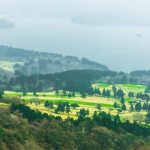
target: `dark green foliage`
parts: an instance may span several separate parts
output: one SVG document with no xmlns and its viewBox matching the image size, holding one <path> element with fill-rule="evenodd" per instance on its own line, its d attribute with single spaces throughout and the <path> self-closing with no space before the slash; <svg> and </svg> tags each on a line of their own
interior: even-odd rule
<svg viewBox="0 0 150 150">
<path fill-rule="evenodd" d="M 136 98 L 148 101 L 150 100 L 150 98 L 149 94 L 137 93 Z"/>
<path fill-rule="evenodd" d="M 46 101 L 44 104 L 45 107 L 49 109 L 55 108 L 54 107 L 54 106 L 53 102 Z"/>
<path fill-rule="evenodd" d="M 150 83 L 149 83 L 146 88 L 145 93 L 150 93 Z"/>
<path fill-rule="evenodd" d="M 104 87 L 102 94 L 103 97 L 110 97 L 111 96 L 110 92 L 111 91 L 107 89 L 107 91 Z"/>
<path fill-rule="evenodd" d="M 109 76 L 111 77 L 115 75 L 116 74 L 115 72 L 107 71 L 88 70 L 74 70 L 72 71 L 67 71 L 60 73 L 50 74 L 44 75 L 40 75 L 22 76 L 18 76 L 10 81 L 9 80 L 8 86 L 9 84 L 8 89 L 11 90 L 15 87 L 18 86 L 22 88 L 22 90 L 26 89 L 26 91 L 36 91 L 36 92 L 40 91 L 44 91 L 52 87 L 52 89 L 56 90 L 58 95 L 58 90 L 62 90 L 73 92 L 82 92 L 90 94 L 101 94 L 101 93 L 98 88 L 93 89 L 92 87 L 92 83 L 100 79 L 101 78 Z"/>
<path fill-rule="evenodd" d="M 99 111 L 100 113 L 101 109 L 101 104 L 97 104 L 97 108 Z"/>
<path fill-rule="evenodd" d="M 124 94 L 123 90 L 119 89 L 116 94 L 116 96 L 120 98 L 124 98 L 125 92 Z"/>
<path fill-rule="evenodd" d="M 89 110 L 85 110 L 84 107 L 82 110 L 81 108 L 78 114 L 78 118 L 82 119 L 89 115 Z"/>
<path fill-rule="evenodd" d="M 13 112 L 18 110 L 21 114 L 22 112 L 23 117 L 28 119 L 30 123 L 31 122 L 36 120 L 40 120 L 46 118 L 50 120 L 50 117 L 46 114 L 42 114 L 41 112 L 30 109 L 31 108 L 22 104 L 15 104 L 15 103 L 11 105 L 11 111 Z"/>
<path fill-rule="evenodd" d="M 141 102 L 139 102 L 135 104 L 135 110 L 137 111 L 141 111 L 142 110 L 142 106 Z"/>
<path fill-rule="evenodd" d="M 4 94 L 4 90 L 0 90 L 0 99 L 2 99 Z"/>
<path fill-rule="evenodd" d="M 124 104 L 125 102 L 125 101 L 124 97 L 121 97 L 121 104 Z"/>
<path fill-rule="evenodd" d="M 116 102 L 115 101 L 113 105 L 114 107 L 115 108 L 119 108 L 120 107 L 118 103 Z"/>
<path fill-rule="evenodd" d="M 71 107 L 75 109 L 78 107 L 80 107 L 79 104 L 70 104 Z"/>
<path fill-rule="evenodd" d="M 134 105 L 133 103 L 130 103 L 130 111 L 133 112 L 135 110 Z"/>
<path fill-rule="evenodd" d="M 126 105 L 124 104 L 122 104 L 122 110 L 126 111 Z"/>
<path fill-rule="evenodd" d="M 87 117 L 89 113 L 88 110 L 82 109 L 80 111 L 77 120 L 70 118 L 63 120 L 59 117 L 54 117 L 43 114 L 31 109 L 23 104 L 12 104 L 11 109 L 12 114 L 8 111 L 0 111 L 0 148 L 3 150 L 7 149 L 16 150 L 23 148 L 26 149 L 37 149 L 41 150 L 54 149 L 66 149 L 93 150 L 121 150 L 128 150 L 130 149 L 137 150 L 138 144 L 139 142 L 141 148 L 149 147 L 149 140 L 148 136 L 150 135 L 150 129 L 146 127 L 139 125 L 135 123 L 130 123 L 129 121 L 121 122 L 119 115 L 113 116 L 104 112 L 95 112 L 92 118 Z M 22 118 L 26 118 L 29 122 L 28 122 Z M 149 114 L 146 116 L 149 117 Z M 67 102 L 66 105 L 68 107 Z M 20 112 L 22 115 L 21 117 Z"/>
<path fill-rule="evenodd" d="M 134 98 L 135 95 L 134 92 L 129 92 L 128 95 L 128 97 L 133 98 Z"/>
<path fill-rule="evenodd" d="M 62 113 L 67 112 L 68 114 L 71 110 L 70 109 L 70 104 L 67 102 L 59 102 L 58 104 L 57 102 L 57 107 L 55 109 L 55 113 Z"/>
</svg>

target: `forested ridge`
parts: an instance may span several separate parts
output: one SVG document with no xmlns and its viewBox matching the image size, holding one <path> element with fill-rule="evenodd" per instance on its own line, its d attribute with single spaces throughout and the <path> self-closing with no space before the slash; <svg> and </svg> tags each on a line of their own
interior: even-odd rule
<svg viewBox="0 0 150 150">
<path fill-rule="evenodd" d="M 32 50 L 28 50 L 10 47 L 4 46 L 0 46 L 0 60 L 1 58 L 0 67 L 1 69 L 9 71 L 10 73 L 17 74 L 29 75 L 36 74 L 47 74 L 61 72 L 69 70 L 75 70 L 79 69 L 82 70 L 86 69 L 103 70 L 110 70 L 106 66 L 96 62 L 90 60 L 86 58 L 83 58 L 79 59 L 78 57 L 72 56 L 64 56 L 60 54 L 51 53 L 47 52 L 41 52 Z M 8 64 L 8 66 L 5 65 Z"/>
<path fill-rule="evenodd" d="M 112 116 L 104 112 L 95 112 L 92 118 L 89 118 L 85 113 L 81 110 L 76 121 L 72 118 L 68 118 L 64 120 L 60 117 L 49 116 L 45 113 L 43 114 L 37 111 L 31 109 L 25 105 L 21 103 L 12 103 L 10 109 L 1 109 L 0 114 L 1 115 L 0 122 L 0 146 L 2 150 L 8 149 L 15 150 L 36 149 L 40 150 L 55 149 L 61 149 L 68 150 L 72 149 L 85 150 L 111 150 L 149 150 L 149 135 L 150 129 L 145 127 L 140 126 L 129 122 L 121 122 L 119 116 Z"/>
</svg>

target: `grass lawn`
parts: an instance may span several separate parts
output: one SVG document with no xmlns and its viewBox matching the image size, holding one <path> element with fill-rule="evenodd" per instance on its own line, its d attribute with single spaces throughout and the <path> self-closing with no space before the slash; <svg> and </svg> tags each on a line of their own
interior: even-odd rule
<svg viewBox="0 0 150 150">
<path fill-rule="evenodd" d="M 5 91 L 5 96 L 8 97 L 16 97 L 20 96 L 20 98 L 26 102 L 29 102 L 33 100 L 34 98 L 35 100 L 38 99 L 41 103 L 41 104 L 37 106 L 33 103 L 28 103 L 29 106 L 34 109 L 38 109 L 39 111 L 46 112 L 46 113 L 58 116 L 60 116 L 63 118 L 69 117 L 68 116 L 68 114 L 55 114 L 54 111 L 51 111 L 44 107 L 44 102 L 47 100 L 55 103 L 55 104 L 59 102 L 68 102 L 71 104 L 75 104 L 73 103 L 79 104 L 80 107 L 75 110 L 72 109 L 71 116 L 71 117 L 75 118 L 77 117 L 76 114 L 79 110 L 77 110 L 82 108 L 89 109 L 90 111 L 90 115 L 91 115 L 98 109 L 96 108 L 97 104 L 100 104 L 102 107 L 102 111 L 109 112 L 113 115 L 115 115 L 118 113 L 116 109 L 113 106 L 113 105 L 115 101 L 119 103 L 121 101 L 112 97 L 113 98 L 107 98 L 95 96 L 89 96 L 85 98 L 81 98 L 77 93 L 76 97 L 72 98 L 56 96 L 55 93 L 56 92 L 38 92 L 37 95 L 39 96 L 33 96 L 33 93 L 27 93 L 27 95 L 26 96 L 22 96 L 22 93 L 20 92 Z M 127 97 L 127 93 L 130 92 L 144 92 L 146 86 L 141 85 L 125 84 L 117 84 L 116 86 L 119 90 L 119 88 L 123 89 L 126 94 L 126 97 L 125 97 L 127 109 L 129 110 L 129 106 L 130 107 L 128 103 L 130 100 L 131 99 Z M 120 113 L 121 118 L 132 120 L 135 113 L 133 112 L 128 111 L 124 111 Z M 105 84 L 97 84 L 93 86 L 95 86 L 99 87 L 100 86 L 104 88 L 106 88 L 106 87 L 111 90 L 112 86 L 113 85 Z M 0 102 L 0 108 L 5 108 L 9 105 L 5 104 L 1 104 Z M 145 112 L 141 112 L 140 114 L 146 114 Z"/>
<path fill-rule="evenodd" d="M 146 88 L 146 86 L 142 85 L 128 84 L 117 84 L 116 87 L 119 88 L 120 88 L 124 90 L 124 92 L 128 93 L 129 92 L 136 92 L 134 93 L 140 92 L 144 92 Z"/>
<path fill-rule="evenodd" d="M 121 89 L 127 94 L 129 92 L 136 92 L 134 93 L 140 92 L 144 92 L 146 88 L 147 87 L 143 85 L 129 84 L 117 84 L 115 85 L 117 89 Z M 93 87 L 97 87 L 101 89 L 99 90 L 103 90 L 105 88 L 111 90 L 112 90 L 112 85 L 110 84 L 96 83 L 98 84 L 93 84 Z"/>
</svg>

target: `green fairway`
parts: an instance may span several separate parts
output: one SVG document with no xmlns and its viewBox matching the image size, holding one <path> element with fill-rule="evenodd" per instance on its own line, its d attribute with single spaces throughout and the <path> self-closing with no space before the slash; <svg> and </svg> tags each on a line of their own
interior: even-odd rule
<svg viewBox="0 0 150 150">
<path fill-rule="evenodd" d="M 132 84 L 115 84 L 115 85 L 117 89 L 121 89 L 127 94 L 129 92 L 136 92 L 134 93 L 142 92 L 143 94 L 144 90 L 145 92 L 146 86 L 142 85 Z M 99 89 L 101 90 L 105 88 L 106 89 L 112 90 L 112 85 L 110 84 L 96 83 L 98 84 L 93 84 L 93 87 L 101 88 Z"/>
<path fill-rule="evenodd" d="M 142 85 L 128 84 L 117 84 L 116 87 L 119 88 L 123 89 L 125 92 L 136 92 L 134 93 L 140 92 L 144 92 L 146 88 L 146 86 Z"/>
<path fill-rule="evenodd" d="M 57 102 L 69 102 L 71 104 L 76 104 L 90 106 L 97 106 L 97 104 L 99 104 L 103 107 L 114 107 L 110 104 L 104 104 L 100 103 L 88 102 L 81 101 L 71 100 L 66 100 L 60 99 L 62 100 L 58 99 L 59 100 L 55 99 L 57 100 L 50 100 L 48 101 Z"/>
<path fill-rule="evenodd" d="M 71 114 L 70 112 L 71 117 L 75 118 L 77 117 L 76 114 L 81 108 L 88 109 L 90 112 L 90 116 L 92 116 L 94 112 L 98 110 L 98 108 L 97 107 L 99 103 L 101 106 L 101 110 L 107 112 L 112 113 L 110 114 L 115 115 L 119 112 L 118 111 L 115 107 L 114 109 L 114 102 L 120 103 L 120 100 L 110 97 L 109 98 L 100 96 L 101 97 L 93 96 L 88 96 L 85 98 L 81 98 L 79 95 L 71 98 L 67 97 L 56 96 L 55 93 L 56 92 L 39 92 L 35 93 L 38 95 L 34 96 L 32 92 L 29 92 L 25 95 L 27 96 L 23 96 L 22 92 L 5 91 L 5 97 L 20 97 L 27 105 L 36 110 L 38 110 L 44 113 L 46 113 L 54 115 L 61 116 L 62 118 L 66 118 L 68 116 L 67 113 L 61 114 L 55 114 L 54 109 L 52 110 L 50 110 L 45 107 L 44 106 L 45 101 L 53 102 L 56 107 L 57 105 L 57 103 L 67 102 L 70 104 L 78 104 L 79 106 L 79 108 L 75 109 L 71 109 Z M 130 91 L 137 92 L 144 91 L 146 87 L 141 85 L 125 84 L 118 84 L 115 86 L 119 89 L 120 88 L 124 90 L 124 92 L 128 93 Z M 134 113 L 129 111 L 129 107 L 130 107 L 128 103 L 131 99 L 126 94 L 125 99 L 127 110 L 120 113 L 122 120 L 127 118 L 128 119 L 132 121 Z M 110 90 L 112 89 L 112 85 L 106 84 L 102 84 L 103 86 L 109 88 Z M 0 104 L 1 109 L 2 108 L 6 108 L 9 106 L 8 104 L 4 105 L 5 104 Z M 141 112 L 141 114 L 145 113 L 146 112 Z"/>
<path fill-rule="evenodd" d="M 102 88 L 107 88 L 111 85 L 110 84 L 100 83 L 94 85 L 97 87 Z"/>
<path fill-rule="evenodd" d="M 22 96 L 22 93 L 19 92 L 5 91 L 5 97 L 16 97 L 20 96 L 20 98 L 26 102 L 30 102 L 30 99 L 32 102 L 32 99 L 36 99 L 42 101 L 40 102 L 45 102 L 46 100 L 54 102 L 69 102 L 71 104 L 76 103 L 80 105 L 92 106 L 96 106 L 97 104 L 101 104 L 102 107 L 113 107 L 113 103 L 114 99 L 109 99 L 109 100 L 102 98 L 92 97 L 91 96 L 89 101 L 89 97 L 88 97 L 84 99 L 83 99 L 79 97 L 78 96 L 74 98 L 62 97 L 56 96 L 54 92 L 50 92 L 44 93 L 46 92 L 37 93 L 38 96 L 33 96 L 33 94 L 28 92 L 26 96 Z"/>
</svg>

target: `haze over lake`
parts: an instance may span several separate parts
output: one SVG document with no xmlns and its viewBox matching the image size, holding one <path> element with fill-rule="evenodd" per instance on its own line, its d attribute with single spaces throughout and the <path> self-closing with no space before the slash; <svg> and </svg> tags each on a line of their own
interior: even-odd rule
<svg viewBox="0 0 150 150">
<path fill-rule="evenodd" d="M 145 0 L 140 8 L 140 2 L 132 9 L 129 5 L 122 6 L 122 4 L 126 4 L 125 1 L 116 4 L 119 6 L 116 11 L 111 6 L 111 2 L 107 0 L 108 3 L 95 1 L 93 5 L 93 11 L 92 9 L 92 4 L 90 7 L 91 2 L 87 1 L 88 6 L 82 9 L 82 5 L 86 2 L 82 2 L 81 6 L 74 1 L 71 3 L 66 0 L 64 4 L 58 0 L 55 2 L 47 2 L 51 8 L 46 7 L 46 3 L 42 4 L 45 6 L 44 14 L 40 13 L 40 9 L 35 9 L 35 7 L 31 7 L 31 8 L 27 5 L 25 5 L 28 1 L 23 3 L 25 9 L 21 10 L 22 9 L 18 7 L 22 4 L 17 2 L 19 1 L 15 0 L 13 4 L 10 3 L 8 6 L 1 2 L 0 3 L 3 9 L 0 12 L 1 16 L 15 25 L 15 27 L 3 29 L 0 29 L 0 45 L 7 45 L 21 48 L 32 49 L 42 51 L 47 51 L 51 52 L 60 53 L 64 55 L 70 55 L 82 57 L 86 57 L 106 65 L 110 68 L 114 70 L 120 70 L 128 72 L 128 71 L 140 69 L 150 69 L 150 58 L 149 60 L 150 52 L 150 23 L 147 19 L 149 10 L 146 6 L 149 2 Z M 60 11 L 53 10 L 53 5 L 58 5 L 57 9 Z M 37 8 L 39 8 L 42 1 L 39 0 L 37 4 Z M 100 11 L 98 10 L 104 6 L 105 6 L 105 11 Z M 10 9 L 15 6 L 17 9 Z M 137 10 L 141 9 L 137 14 Z M 32 1 L 30 6 L 33 6 Z M 59 3 L 62 7 L 58 6 Z M 71 9 L 74 4 L 73 10 Z M 131 2 L 133 6 L 134 2 Z M 5 11 L 7 7 L 8 11 Z M 18 15 L 21 14 L 26 13 L 23 15 Z M 115 2 L 113 4 L 115 7 Z M 130 8 L 127 10 L 128 6 Z M 33 8 L 33 13 L 31 10 Z M 88 8 L 91 8 L 89 11 Z"/>
</svg>

